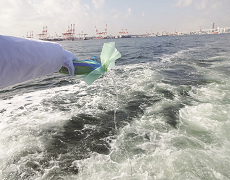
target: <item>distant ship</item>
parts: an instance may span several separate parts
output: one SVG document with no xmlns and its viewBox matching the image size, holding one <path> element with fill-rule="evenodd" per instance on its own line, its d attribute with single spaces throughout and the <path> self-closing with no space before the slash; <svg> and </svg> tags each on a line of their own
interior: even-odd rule
<svg viewBox="0 0 230 180">
<path fill-rule="evenodd" d="M 131 38 L 131 35 L 120 35 L 120 38 Z"/>
</svg>

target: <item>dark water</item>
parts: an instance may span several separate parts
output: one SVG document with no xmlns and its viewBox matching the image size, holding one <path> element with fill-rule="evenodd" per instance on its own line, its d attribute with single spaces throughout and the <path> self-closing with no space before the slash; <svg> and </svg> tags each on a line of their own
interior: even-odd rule
<svg viewBox="0 0 230 180">
<path fill-rule="evenodd" d="M 104 42 L 116 41 L 116 47 L 123 57 L 116 61 L 116 67 L 107 74 L 103 76 L 90 86 L 83 81 L 56 73 L 8 88 L 0 90 L 0 179 L 28 179 L 35 180 L 80 179 L 85 180 L 108 179 L 118 180 L 189 179 L 230 179 L 230 85 L 229 77 L 230 73 L 230 34 L 215 35 L 121 39 L 60 42 L 64 49 L 71 51 L 81 59 L 89 59 L 100 54 Z"/>
</svg>

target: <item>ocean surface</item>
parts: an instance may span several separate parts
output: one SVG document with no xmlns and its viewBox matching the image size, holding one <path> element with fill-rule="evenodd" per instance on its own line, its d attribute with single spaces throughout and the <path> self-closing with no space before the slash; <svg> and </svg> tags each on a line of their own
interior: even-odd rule
<svg viewBox="0 0 230 180">
<path fill-rule="evenodd" d="M 136 38 L 59 42 L 65 49 L 71 51 L 80 59 L 89 59 L 96 55 L 99 58 L 103 43 L 114 41 L 122 57 L 116 61 L 116 67 L 89 86 L 83 81 L 69 76 L 56 73 L 0 90 L 0 180 L 146 180 L 230 180 L 230 174 L 230 34 L 216 35 Z"/>
</svg>

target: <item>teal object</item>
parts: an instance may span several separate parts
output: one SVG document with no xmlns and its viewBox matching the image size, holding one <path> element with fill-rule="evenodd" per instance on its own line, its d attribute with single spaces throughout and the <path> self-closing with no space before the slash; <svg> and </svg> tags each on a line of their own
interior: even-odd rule
<svg viewBox="0 0 230 180">
<path fill-rule="evenodd" d="M 75 68 L 75 70 L 74 75 L 78 78 L 83 78 L 84 81 L 89 85 L 90 85 L 98 78 L 110 68 L 113 68 L 115 65 L 115 60 L 116 60 L 121 57 L 121 55 L 119 51 L 115 48 L 115 42 L 111 42 L 107 43 L 104 43 L 100 57 L 100 59 L 95 56 L 94 56 L 93 60 L 73 60 L 73 64 Z M 64 67 L 62 67 L 59 72 L 63 74 L 68 74 L 68 69 Z"/>
</svg>

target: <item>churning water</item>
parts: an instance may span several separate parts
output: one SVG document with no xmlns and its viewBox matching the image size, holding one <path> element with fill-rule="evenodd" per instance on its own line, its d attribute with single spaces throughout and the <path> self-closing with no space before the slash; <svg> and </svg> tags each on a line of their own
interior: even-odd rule
<svg viewBox="0 0 230 180">
<path fill-rule="evenodd" d="M 77 179 L 82 180 L 153 180 L 157 179 L 176 180 L 217 179 L 224 180 L 230 179 L 230 79 L 230 34 L 216 35 L 146 38 L 115 39 L 117 49 L 121 52 L 122 56 L 117 62 L 114 70 L 96 81 L 90 86 L 80 80 L 56 73 L 31 81 L 0 90 L 0 179 L 63 180 Z M 71 51 L 81 59 L 87 59 L 100 55 L 103 43 L 112 40 L 91 40 L 86 41 L 60 42 L 65 49 Z"/>
</svg>

